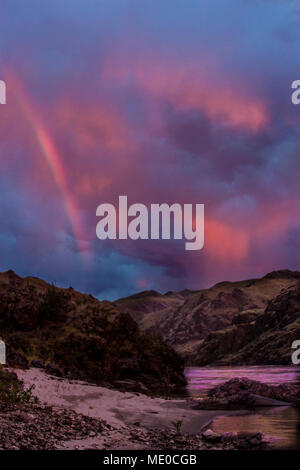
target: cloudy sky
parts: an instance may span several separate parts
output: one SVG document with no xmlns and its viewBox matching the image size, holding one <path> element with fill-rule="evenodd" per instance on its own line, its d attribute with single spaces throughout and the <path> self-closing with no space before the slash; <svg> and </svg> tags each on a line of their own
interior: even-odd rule
<svg viewBox="0 0 300 470">
<path fill-rule="evenodd" d="M 136 0 L 1 0 L 0 33 L 0 78 L 7 84 L 7 105 L 0 105 L 0 271 L 12 269 L 21 275 L 35 275 L 64 286 L 71 286 L 104 298 L 112 299 L 146 289 L 166 290 L 199 289 L 220 281 L 255 277 L 280 268 L 300 269 L 300 108 L 291 104 L 291 82 L 300 78 L 299 60 L 300 46 L 300 8 L 297 1 L 281 0 Z M 120 194 L 126 194 L 130 203 L 205 203 L 205 248 L 200 251 L 185 252 L 184 242 L 171 240 L 141 241 L 101 241 L 96 238 L 96 207 L 103 202 L 117 203 Z"/>
</svg>

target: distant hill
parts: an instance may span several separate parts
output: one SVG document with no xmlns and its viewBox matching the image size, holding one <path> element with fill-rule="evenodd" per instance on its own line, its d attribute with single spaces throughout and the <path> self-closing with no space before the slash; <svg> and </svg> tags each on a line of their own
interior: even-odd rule
<svg viewBox="0 0 300 470">
<path fill-rule="evenodd" d="M 174 293 L 160 294 L 154 291 L 147 291 L 116 301 L 115 306 L 121 311 L 130 314 L 145 332 L 159 332 L 168 343 L 172 345 L 190 364 L 198 365 L 217 364 L 290 364 L 292 340 L 300 338 L 300 306 L 299 297 L 300 273 L 287 270 L 280 270 L 268 274 L 261 278 L 235 282 L 221 282 L 210 288 L 198 291 L 185 291 Z"/>
<path fill-rule="evenodd" d="M 157 337 L 141 332 L 137 324 L 129 314 L 121 312 L 109 302 L 101 302 L 92 296 L 80 293 L 71 288 L 65 289 L 55 287 L 37 278 L 31 277 L 21 278 L 12 271 L 0 273 L 0 337 L 5 340 L 7 349 L 7 361 L 9 365 L 25 367 L 32 366 L 41 367 L 54 374 L 122 388 L 157 394 L 178 392 L 186 385 L 183 370 L 184 364 L 182 359 L 172 348 Z"/>
<path fill-rule="evenodd" d="M 155 291 L 145 291 L 114 302 L 100 301 L 90 295 L 80 293 L 71 288 L 65 289 L 55 287 L 38 278 L 31 277 L 21 278 L 12 271 L 0 273 L 0 336 L 7 343 L 7 358 L 10 365 L 25 367 L 32 365 L 42 367 L 54 374 L 129 389 L 159 394 L 180 390 L 185 385 L 183 356 L 187 364 L 196 365 L 221 364 L 288 364 L 291 360 L 291 344 L 296 339 L 300 339 L 300 273 L 281 269 L 261 278 L 235 282 L 222 282 L 208 289 L 193 291 L 186 290 L 161 294 Z"/>
</svg>

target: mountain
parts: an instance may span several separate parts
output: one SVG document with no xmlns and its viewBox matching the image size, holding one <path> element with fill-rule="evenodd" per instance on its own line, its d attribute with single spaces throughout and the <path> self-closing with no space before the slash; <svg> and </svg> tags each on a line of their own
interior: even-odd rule
<svg viewBox="0 0 300 470">
<path fill-rule="evenodd" d="M 0 273 L 0 337 L 6 341 L 8 365 L 26 367 L 31 366 L 42 367 L 53 374 L 92 382 L 102 385 L 111 385 L 126 389 L 131 389 L 156 394 L 177 392 L 186 385 L 183 371 L 184 363 L 180 356 L 168 345 L 159 338 L 152 335 L 141 332 L 136 322 L 126 313 L 122 313 L 109 302 L 101 302 L 90 295 L 80 293 L 71 288 L 65 289 L 56 287 L 34 277 L 21 278 L 12 271 Z"/>
<path fill-rule="evenodd" d="M 58 288 L 34 277 L 21 278 L 12 271 L 0 274 L 0 337 L 6 341 L 8 362 L 12 366 L 26 367 L 32 365 L 44 368 L 53 374 L 150 393 L 171 393 L 185 386 L 183 356 L 188 364 L 196 365 L 219 364 L 286 364 L 291 362 L 291 344 L 296 339 L 300 339 L 300 273 L 286 270 L 273 272 L 261 278 L 235 282 L 223 282 L 204 290 L 160 293 L 153 291 L 145 291 L 114 302 L 100 301 L 90 295 L 80 293 L 71 288 L 66 289 Z"/>
<path fill-rule="evenodd" d="M 273 271 L 262 278 L 235 282 L 221 282 L 208 289 L 197 291 L 182 291 L 178 293 L 170 292 L 164 295 L 153 291 L 148 291 L 116 301 L 115 304 L 118 309 L 131 315 L 145 332 L 157 332 L 183 356 L 192 365 L 203 365 L 220 363 L 225 364 L 282 364 L 289 363 L 291 359 L 291 344 L 294 339 L 300 339 L 299 322 L 300 313 L 297 299 L 300 280 L 300 273 L 287 270 Z M 287 304 L 290 314 L 286 315 Z"/>
</svg>

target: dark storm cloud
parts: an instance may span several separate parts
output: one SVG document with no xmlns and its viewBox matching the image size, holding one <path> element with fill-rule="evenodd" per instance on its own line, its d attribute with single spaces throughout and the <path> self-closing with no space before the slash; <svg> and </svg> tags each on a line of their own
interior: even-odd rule
<svg viewBox="0 0 300 470">
<path fill-rule="evenodd" d="M 1 0 L 0 77 L 7 79 L 8 105 L 0 107 L 1 211 L 0 234 L 0 264 L 3 270 L 11 268 L 24 275 L 33 274 L 104 297 L 113 298 L 147 288 L 154 288 L 162 291 L 205 286 L 221 280 L 255 276 L 277 268 L 295 268 L 298 261 L 299 196 L 300 109 L 290 104 L 291 82 L 299 77 L 299 7 L 297 2 L 250 1 L 230 0 L 226 2 L 170 0 L 149 2 L 118 0 L 107 2 L 73 0 L 45 2 L 36 1 Z M 127 194 L 130 202 L 204 203 L 206 207 L 205 247 L 201 252 L 187 253 L 181 243 L 164 241 L 125 242 L 117 241 L 102 243 L 95 238 L 96 206 L 102 202 L 116 203 L 119 194 Z"/>
</svg>

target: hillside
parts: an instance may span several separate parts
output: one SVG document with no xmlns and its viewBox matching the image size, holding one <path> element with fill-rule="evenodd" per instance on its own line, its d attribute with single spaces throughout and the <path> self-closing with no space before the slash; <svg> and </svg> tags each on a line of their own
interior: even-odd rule
<svg viewBox="0 0 300 470">
<path fill-rule="evenodd" d="M 221 282 L 210 288 L 195 292 L 187 291 L 162 295 L 153 291 L 148 291 L 123 299 L 118 300 L 115 304 L 121 311 L 128 313 L 134 318 L 142 329 L 147 332 L 159 332 L 190 364 L 201 365 L 216 363 L 280 364 L 290 362 L 290 339 L 296 334 L 299 314 L 295 303 L 290 307 L 296 316 L 290 324 L 290 317 L 284 320 L 284 329 L 288 331 L 286 338 L 282 337 L 282 327 L 276 323 L 276 317 L 266 321 L 274 303 L 283 298 L 295 295 L 300 281 L 300 273 L 286 270 L 272 272 L 261 278 L 235 282 Z M 274 341 L 280 344 L 284 350 L 277 351 Z M 273 340 L 273 347 L 269 346 Z M 269 344 L 267 350 L 265 344 Z M 259 355 L 257 348 L 261 351 Z"/>
<path fill-rule="evenodd" d="M 198 365 L 217 364 L 290 364 L 292 340 L 300 338 L 300 273 L 283 270 L 268 274 L 262 278 L 235 282 L 222 282 L 208 289 L 197 291 L 168 292 L 164 295 L 154 291 L 146 291 L 114 302 L 100 301 L 90 295 L 80 293 L 71 288 L 60 289 L 34 277 L 21 278 L 12 271 L 0 274 L 0 336 L 6 341 L 8 362 L 12 366 L 41 366 L 53 374 L 149 393 L 169 393 L 184 387 L 183 362 L 180 356 L 184 357 L 188 364 Z"/>
<path fill-rule="evenodd" d="M 291 364 L 291 346 L 293 341 L 300 338 L 300 283 L 296 286 L 285 289 L 277 296 L 269 302 L 264 312 L 257 317 L 256 321 L 250 321 L 246 318 L 242 321 L 235 324 L 225 330 L 213 333 L 206 338 L 203 343 L 195 353 L 195 360 L 199 364 L 206 364 L 212 362 L 218 362 L 221 364 L 246 364 L 251 365 L 274 364 Z"/>
<path fill-rule="evenodd" d="M 45 368 L 48 372 L 75 379 L 85 380 L 99 384 L 115 386 L 119 388 L 130 389 L 156 394 L 177 392 L 185 386 L 183 371 L 183 361 L 173 349 L 158 338 L 141 332 L 136 322 L 127 313 L 122 313 L 109 302 L 101 302 L 92 296 L 80 293 L 71 288 L 65 289 L 55 287 L 37 278 L 29 277 L 21 278 L 12 271 L 0 273 L 0 337 L 6 341 L 8 365 L 26 367 L 30 365 Z"/>
</svg>

